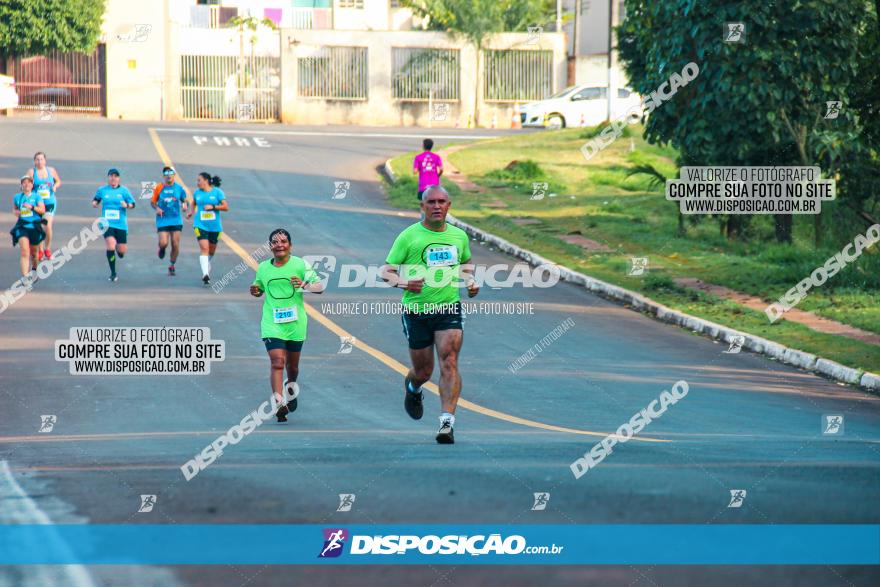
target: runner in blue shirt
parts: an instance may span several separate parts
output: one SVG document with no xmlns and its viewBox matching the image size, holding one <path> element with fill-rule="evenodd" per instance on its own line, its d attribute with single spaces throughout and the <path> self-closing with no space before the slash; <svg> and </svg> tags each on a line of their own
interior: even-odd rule
<svg viewBox="0 0 880 587">
<path fill-rule="evenodd" d="M 52 259 L 51 243 L 53 234 L 54 220 L 57 205 L 56 194 L 62 183 L 55 168 L 47 165 L 46 153 L 38 152 L 34 156 L 34 167 L 28 171 L 28 176 L 32 178 L 35 192 L 41 197 L 46 209 L 44 220 L 45 239 L 40 243 L 37 261 L 41 261 L 43 258 Z"/>
<path fill-rule="evenodd" d="M 33 190 L 33 180 L 27 175 L 20 178 L 21 192 L 15 195 L 13 212 L 17 218 L 16 224 L 11 231 L 13 247 L 17 245 L 21 248 L 20 267 L 23 276 L 27 276 L 30 270 L 35 270 L 38 262 L 38 248 L 44 237 L 41 225 L 41 219 L 46 209 L 42 199 Z"/>
<path fill-rule="evenodd" d="M 120 172 L 115 168 L 111 168 L 108 172 L 108 184 L 98 189 L 94 197 L 92 205 L 96 208 L 100 204 L 102 208 L 102 216 L 109 223 L 104 232 L 106 247 L 106 254 L 111 273 L 109 281 L 114 282 L 118 280 L 116 269 L 116 258 L 122 259 L 127 250 L 127 236 L 128 228 L 126 210 L 135 208 L 135 201 L 128 189 L 120 184 Z"/>
<path fill-rule="evenodd" d="M 195 213 L 194 228 L 200 249 L 199 261 L 203 276 L 202 280 L 205 285 L 209 285 L 210 279 L 211 261 L 216 251 L 217 244 L 222 232 L 222 225 L 219 212 L 228 210 L 228 203 L 223 192 L 219 187 L 221 183 L 221 179 L 206 172 L 201 172 L 197 179 L 197 188 L 191 199 L 187 219 L 191 218 Z"/>
<path fill-rule="evenodd" d="M 182 219 L 181 210 L 186 211 L 188 206 L 186 191 L 175 181 L 176 173 L 172 167 L 166 166 L 163 170 L 163 182 L 155 187 L 152 198 L 151 205 L 156 211 L 156 223 L 158 235 L 158 257 L 163 260 L 170 239 L 171 245 L 170 264 L 168 268 L 169 276 L 175 276 L 175 265 L 179 252 L 180 239 L 182 227 Z"/>
</svg>

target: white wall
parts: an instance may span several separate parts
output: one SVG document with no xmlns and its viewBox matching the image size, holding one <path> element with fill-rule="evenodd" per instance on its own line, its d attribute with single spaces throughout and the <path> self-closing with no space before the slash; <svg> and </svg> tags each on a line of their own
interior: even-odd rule
<svg viewBox="0 0 880 587">
<path fill-rule="evenodd" d="M 242 38 L 237 29 L 213 29 L 187 28 L 181 27 L 178 42 L 180 54 L 191 55 L 212 55 L 235 56 L 239 55 Z M 251 55 L 251 39 L 256 37 L 256 42 L 253 46 L 254 56 L 272 56 L 277 57 L 279 53 L 279 33 L 262 27 L 255 33 L 245 30 L 243 38 L 244 55 Z"/>
<path fill-rule="evenodd" d="M 102 28 L 102 41 L 106 43 L 107 69 L 107 117 L 114 119 L 159 120 L 163 106 L 168 101 L 166 70 L 167 45 L 170 41 L 165 10 L 165 2 L 161 0 L 108 0 Z M 134 34 L 138 25 L 149 28 L 148 34 L 138 37 Z"/>
<path fill-rule="evenodd" d="M 334 29 L 339 30 L 390 30 L 390 4 L 389 0 L 364 0 L 364 9 L 340 8 L 340 0 L 334 0 Z"/>
<path fill-rule="evenodd" d="M 607 86 L 608 67 L 607 66 L 607 54 L 605 55 L 582 56 L 577 58 L 576 65 L 576 76 L 577 84 L 589 84 L 599 86 Z M 621 85 L 626 86 L 628 83 L 624 72 L 619 68 L 619 64 L 614 60 L 612 70 L 612 87 L 617 87 Z"/>
<path fill-rule="evenodd" d="M 449 119 L 432 122 L 436 126 L 466 126 L 474 104 L 475 55 L 473 49 L 439 32 L 413 31 L 339 31 L 282 29 L 280 40 L 277 33 L 261 34 L 258 54 L 277 55 L 280 49 L 282 60 L 282 119 L 285 123 L 328 124 L 429 125 L 430 114 L 427 102 L 410 102 L 395 100 L 391 97 L 391 47 L 416 47 L 461 48 L 460 102 L 452 103 Z M 179 0 L 109 0 L 103 26 L 103 39 L 107 46 L 107 116 L 112 119 L 173 120 L 180 117 L 180 55 L 204 53 L 238 55 L 237 32 L 227 30 L 208 30 L 185 28 L 170 21 L 171 3 Z M 302 45 L 369 46 L 369 99 L 364 101 L 347 101 L 299 98 L 296 94 L 296 49 L 288 44 L 288 39 L 298 39 Z M 554 91 L 564 87 L 567 81 L 564 42 L 562 34 L 543 33 L 538 44 L 527 48 L 554 50 Z M 494 118 L 498 127 L 509 127 L 513 105 L 500 103 L 480 103 L 481 126 L 491 126 Z M 494 36 L 487 48 L 504 49 L 525 47 L 527 35 L 522 33 L 505 33 Z M 130 36 L 136 25 L 150 25 L 150 32 L 142 40 L 134 41 Z M 368 4 L 375 3 L 388 7 L 387 0 L 366 0 Z M 384 13 L 384 27 L 388 26 L 390 12 L 386 9 Z"/>
<path fill-rule="evenodd" d="M 282 122 L 308 124 L 432 125 L 441 127 L 466 126 L 473 109 L 475 93 L 475 50 L 469 45 L 462 46 L 443 32 L 406 31 L 375 32 L 359 31 L 307 31 L 284 29 L 282 35 Z M 392 72 L 391 47 L 460 48 L 461 77 L 460 82 L 460 101 L 451 104 L 451 113 L 446 121 L 430 121 L 429 103 L 395 100 L 392 96 L 391 84 Z M 297 57 L 306 55 L 311 47 L 323 45 L 356 46 L 368 47 L 369 89 L 367 100 L 330 100 L 322 98 L 306 98 L 297 96 Z M 537 44 L 528 49 L 554 50 L 554 92 L 566 84 L 566 63 L 563 38 L 562 34 L 544 33 Z M 498 103 L 480 103 L 480 126 L 491 126 L 493 122 L 500 128 L 510 127 L 514 104 Z M 528 35 L 521 33 L 503 33 L 493 37 L 486 46 L 490 49 L 504 49 L 525 48 Z M 300 43 L 295 47 L 289 44 L 290 39 Z"/>
</svg>

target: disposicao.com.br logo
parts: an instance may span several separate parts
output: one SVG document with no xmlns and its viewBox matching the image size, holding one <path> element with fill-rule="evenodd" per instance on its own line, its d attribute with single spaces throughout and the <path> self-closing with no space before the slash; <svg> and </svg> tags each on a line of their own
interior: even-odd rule
<svg viewBox="0 0 880 587">
<path fill-rule="evenodd" d="M 465 555 L 478 556 L 483 555 L 560 554 L 565 547 L 554 545 L 528 546 L 525 538 L 520 535 L 511 535 L 504 537 L 500 534 L 495 533 L 487 535 L 482 534 L 474 535 L 350 535 L 349 555 L 404 555 L 408 554 L 435 555 Z M 343 552 L 345 543 L 350 534 L 345 528 L 324 529 L 323 546 L 318 558 L 338 557 Z"/>
</svg>

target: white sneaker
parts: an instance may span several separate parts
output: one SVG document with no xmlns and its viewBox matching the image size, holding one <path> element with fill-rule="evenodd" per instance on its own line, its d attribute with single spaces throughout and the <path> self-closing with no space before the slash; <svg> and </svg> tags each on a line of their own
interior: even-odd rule
<svg viewBox="0 0 880 587">
<path fill-rule="evenodd" d="M 437 444 L 454 444 L 454 440 L 453 427 L 451 421 L 447 419 L 441 420 L 441 425 L 436 437 Z"/>
</svg>

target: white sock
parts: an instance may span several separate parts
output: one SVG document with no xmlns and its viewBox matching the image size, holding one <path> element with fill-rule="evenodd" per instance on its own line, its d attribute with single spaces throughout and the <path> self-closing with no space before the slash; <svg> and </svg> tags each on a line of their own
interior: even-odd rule
<svg viewBox="0 0 880 587">
<path fill-rule="evenodd" d="M 455 417 L 452 413 L 443 412 L 439 418 L 442 426 L 444 421 L 449 421 L 450 426 L 454 427 L 455 421 Z"/>
<path fill-rule="evenodd" d="M 199 261 L 200 265 L 203 275 L 210 275 L 210 263 L 208 255 L 199 255 Z"/>
</svg>

